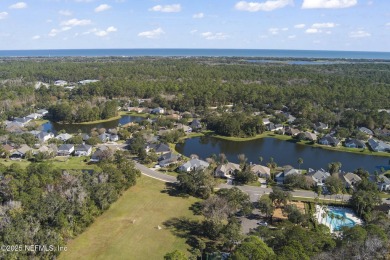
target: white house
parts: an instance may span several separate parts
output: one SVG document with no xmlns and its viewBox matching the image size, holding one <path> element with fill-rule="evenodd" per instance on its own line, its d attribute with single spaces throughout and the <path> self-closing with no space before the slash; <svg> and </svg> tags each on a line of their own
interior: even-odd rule
<svg viewBox="0 0 390 260">
<path fill-rule="evenodd" d="M 84 144 L 80 145 L 77 145 L 74 150 L 75 152 L 75 156 L 87 156 L 91 155 L 92 151 L 92 146 Z"/>
<path fill-rule="evenodd" d="M 65 134 L 60 134 L 55 137 L 57 139 L 62 141 L 66 141 L 70 139 L 71 137 L 72 139 L 72 135 L 71 135 L 67 133 L 63 133 Z"/>
<path fill-rule="evenodd" d="M 179 167 L 179 171 L 181 171 L 190 172 L 191 170 L 204 169 L 209 167 L 209 163 L 208 163 L 205 161 L 199 159 L 193 158 Z"/>
<path fill-rule="evenodd" d="M 67 156 L 71 155 L 74 151 L 74 145 L 72 144 L 64 144 L 60 146 L 57 151 L 57 155 L 62 156 Z"/>
<path fill-rule="evenodd" d="M 50 132 L 41 132 L 37 135 L 36 136 L 41 142 L 45 142 L 52 138 L 54 138 L 54 134 Z"/>
</svg>

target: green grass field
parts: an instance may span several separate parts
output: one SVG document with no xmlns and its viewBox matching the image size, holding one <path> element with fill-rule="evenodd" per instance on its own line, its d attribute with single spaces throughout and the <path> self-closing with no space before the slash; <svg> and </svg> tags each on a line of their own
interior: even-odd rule
<svg viewBox="0 0 390 260">
<path fill-rule="evenodd" d="M 138 181 L 137 185 L 126 191 L 104 214 L 97 218 L 93 224 L 83 233 L 73 240 L 68 243 L 67 251 L 60 255 L 59 259 L 162 259 L 165 254 L 176 249 L 187 252 L 188 247 L 184 238 L 177 237 L 170 231 L 164 228 L 160 230 L 156 226 L 164 227 L 162 223 L 172 218 L 184 216 L 190 218 L 196 218 L 189 209 L 192 204 L 198 200 L 191 197 L 187 198 L 173 197 L 161 192 L 165 188 L 165 184 L 151 178 L 142 176 Z"/>
</svg>

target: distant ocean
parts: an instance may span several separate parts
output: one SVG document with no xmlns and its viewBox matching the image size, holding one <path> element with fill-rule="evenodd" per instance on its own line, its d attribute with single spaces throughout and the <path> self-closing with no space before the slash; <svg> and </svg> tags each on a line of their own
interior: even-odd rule
<svg viewBox="0 0 390 260">
<path fill-rule="evenodd" d="M 254 57 L 264 57 L 268 58 L 272 57 L 279 58 L 312 58 L 335 59 L 373 59 L 390 60 L 390 52 L 371 52 L 349 51 L 330 51 L 308 50 L 276 50 L 254 49 L 59 49 L 57 50 L 0 50 L 0 57 L 111 57 L 140 57 L 144 56 L 169 57 Z"/>
</svg>

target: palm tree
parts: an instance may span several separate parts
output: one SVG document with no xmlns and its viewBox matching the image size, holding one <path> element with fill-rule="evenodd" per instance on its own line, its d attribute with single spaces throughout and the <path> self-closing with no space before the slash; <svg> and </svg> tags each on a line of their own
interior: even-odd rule
<svg viewBox="0 0 390 260">
<path fill-rule="evenodd" d="M 299 170 L 301 166 L 302 163 L 303 165 L 303 161 L 304 162 L 302 158 L 298 158 L 298 161 L 297 161 L 299 165 Z"/>
</svg>

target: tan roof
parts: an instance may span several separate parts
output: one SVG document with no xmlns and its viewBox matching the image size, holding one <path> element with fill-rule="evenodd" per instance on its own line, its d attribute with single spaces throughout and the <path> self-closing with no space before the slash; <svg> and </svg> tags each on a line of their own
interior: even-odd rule
<svg viewBox="0 0 390 260">
<path fill-rule="evenodd" d="M 267 166 L 257 165 L 252 165 L 251 170 L 253 173 L 268 174 L 269 176 L 270 172 L 270 168 L 266 167 Z"/>
</svg>

